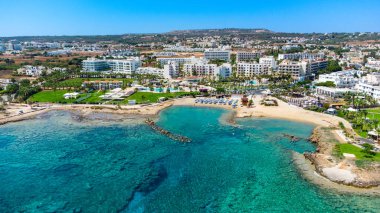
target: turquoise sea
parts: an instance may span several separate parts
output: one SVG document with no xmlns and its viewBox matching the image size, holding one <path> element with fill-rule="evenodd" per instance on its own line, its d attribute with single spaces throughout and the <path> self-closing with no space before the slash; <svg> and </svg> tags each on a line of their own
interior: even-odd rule
<svg viewBox="0 0 380 213">
<path fill-rule="evenodd" d="M 316 148 L 305 140 L 311 133 L 313 126 L 307 124 L 273 119 L 238 119 L 236 125 L 230 125 L 223 121 L 227 111 L 219 109 L 184 107 L 173 107 L 162 111 L 157 124 L 177 134 L 181 134 L 192 139 L 192 143 L 184 144 L 169 139 L 157 133 L 141 121 L 100 121 L 96 123 L 76 118 L 72 113 L 63 111 L 50 112 L 36 119 L 0 126 L 0 212 L 243 212 L 380 212 L 380 197 L 340 194 L 332 190 L 320 188 L 305 180 L 292 162 L 291 155 L 292 151 L 301 152 L 312 151 Z M 283 137 L 283 132 L 303 138 L 300 142 L 293 143 Z"/>
</svg>

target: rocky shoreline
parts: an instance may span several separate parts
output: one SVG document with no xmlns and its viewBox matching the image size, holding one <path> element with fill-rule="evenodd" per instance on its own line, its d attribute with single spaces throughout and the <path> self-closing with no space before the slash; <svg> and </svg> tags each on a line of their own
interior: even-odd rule
<svg viewBox="0 0 380 213">
<path fill-rule="evenodd" d="M 317 149 L 315 153 L 304 153 L 305 159 L 309 160 L 317 173 L 321 176 L 326 178 L 335 183 L 361 188 L 372 188 L 380 186 L 380 164 L 376 162 L 371 163 L 368 167 L 364 169 L 357 166 L 354 159 L 347 159 L 334 156 L 333 151 L 335 144 L 339 143 L 333 133 L 331 128 L 326 128 L 318 127 L 314 129 L 313 133 L 309 139 L 310 142 L 317 144 Z"/>
</svg>

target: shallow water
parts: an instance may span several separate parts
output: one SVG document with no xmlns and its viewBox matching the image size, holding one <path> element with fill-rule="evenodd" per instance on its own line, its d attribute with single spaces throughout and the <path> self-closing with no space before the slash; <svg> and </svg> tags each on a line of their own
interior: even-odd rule
<svg viewBox="0 0 380 213">
<path fill-rule="evenodd" d="M 67 112 L 52 112 L 37 119 L 0 126 L 0 212 L 28 211 L 33 212 L 224 212 L 380 212 L 380 198 L 342 194 L 315 186 L 302 178 L 291 159 L 291 152 L 313 151 L 315 147 L 305 140 L 311 133 L 313 126 L 306 124 L 274 119 L 237 119 L 238 125 L 232 126 L 219 121 L 225 111 L 220 109 L 184 107 L 172 107 L 162 112 L 158 124 L 174 133 L 192 138 L 192 143 L 184 144 L 173 141 L 155 132 L 143 123 L 121 122 L 100 122 L 96 125 L 85 121 L 80 122 Z M 283 137 L 284 132 L 304 139 L 294 143 Z"/>
</svg>

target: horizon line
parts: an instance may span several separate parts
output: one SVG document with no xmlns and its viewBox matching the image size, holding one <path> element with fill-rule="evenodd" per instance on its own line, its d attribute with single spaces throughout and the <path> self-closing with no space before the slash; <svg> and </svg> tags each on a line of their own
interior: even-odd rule
<svg viewBox="0 0 380 213">
<path fill-rule="evenodd" d="M 71 34 L 49 35 L 21 35 L 5 36 L 1 36 L 0 34 L 0 38 L 5 38 L 26 37 L 61 37 L 90 36 L 112 36 L 133 35 L 143 35 L 162 34 L 169 34 L 174 32 L 187 31 L 191 31 L 212 30 L 264 30 L 269 31 L 264 33 L 268 33 L 279 34 L 283 33 L 296 34 L 322 34 L 343 33 L 380 33 L 380 32 L 372 31 L 367 31 L 343 32 L 345 31 L 337 32 L 288 32 L 284 31 L 280 32 L 270 30 L 266 28 L 238 28 L 231 27 L 227 28 L 208 28 L 188 29 L 184 29 L 172 30 L 164 32 L 145 32 L 147 33 L 139 32 L 122 33 L 112 34 Z M 260 33 L 262 32 L 257 32 Z"/>
</svg>

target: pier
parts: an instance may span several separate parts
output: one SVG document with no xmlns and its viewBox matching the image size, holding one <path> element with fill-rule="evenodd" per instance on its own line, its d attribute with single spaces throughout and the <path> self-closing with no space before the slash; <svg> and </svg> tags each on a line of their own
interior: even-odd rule
<svg viewBox="0 0 380 213">
<path fill-rule="evenodd" d="M 164 135 L 173 140 L 175 140 L 183 143 L 187 143 L 191 142 L 191 139 L 187 137 L 179 135 L 174 134 L 158 126 L 153 120 L 149 119 L 148 119 L 144 122 L 147 124 L 154 130 Z"/>
</svg>

